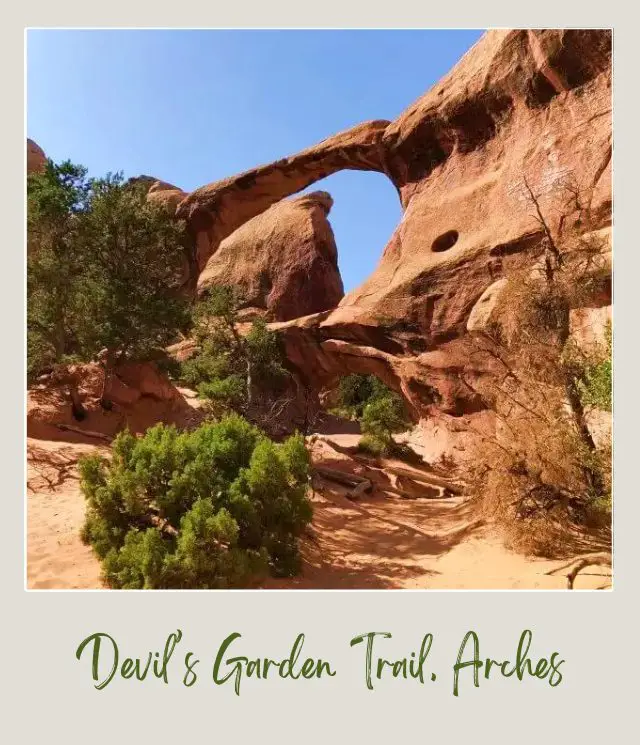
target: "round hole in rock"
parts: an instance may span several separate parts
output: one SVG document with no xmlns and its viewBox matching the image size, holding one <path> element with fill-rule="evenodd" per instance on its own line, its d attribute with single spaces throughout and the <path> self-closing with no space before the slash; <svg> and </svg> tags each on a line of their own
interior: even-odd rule
<svg viewBox="0 0 640 745">
<path fill-rule="evenodd" d="M 432 252 L 442 252 L 448 250 L 454 246 L 458 240 L 460 234 L 455 230 L 450 230 L 435 239 L 432 245 Z"/>
</svg>

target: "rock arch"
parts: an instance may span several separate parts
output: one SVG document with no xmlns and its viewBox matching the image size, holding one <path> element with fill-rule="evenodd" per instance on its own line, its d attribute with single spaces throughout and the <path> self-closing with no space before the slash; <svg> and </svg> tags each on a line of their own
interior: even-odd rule
<svg viewBox="0 0 640 745">
<path fill-rule="evenodd" d="M 176 216 L 187 221 L 195 241 L 198 267 L 201 271 L 222 240 L 248 221 L 281 200 L 332 174 L 344 169 L 386 172 L 381 138 L 390 122 L 379 120 L 363 123 L 327 139 L 315 146 L 290 157 L 199 188 L 188 195 L 178 206 Z"/>
<path fill-rule="evenodd" d="M 176 214 L 188 222 L 194 244 L 194 261 L 200 272 L 223 239 L 277 202 L 338 171 L 348 169 L 385 173 L 398 191 L 404 213 L 372 276 L 342 299 L 334 310 L 291 321 L 283 331 L 290 361 L 310 380 L 320 381 L 345 372 L 374 371 L 410 399 L 419 414 L 433 405 L 455 417 L 476 412 L 482 403 L 470 397 L 459 377 L 471 367 L 465 346 L 471 312 L 490 285 L 508 276 L 515 265 L 534 264 L 539 253 L 539 227 L 520 191 L 524 175 L 530 180 L 554 232 L 571 227 L 578 233 L 601 230 L 611 222 L 611 34 L 605 30 L 504 30 L 488 32 L 440 82 L 392 122 L 379 120 L 363 123 L 290 157 L 199 188 L 180 201 Z M 570 175 L 572 184 L 590 187 L 588 226 L 562 186 Z"/>
</svg>

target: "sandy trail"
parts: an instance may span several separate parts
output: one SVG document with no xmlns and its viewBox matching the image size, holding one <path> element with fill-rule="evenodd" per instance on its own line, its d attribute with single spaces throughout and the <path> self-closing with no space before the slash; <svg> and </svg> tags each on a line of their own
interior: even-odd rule
<svg viewBox="0 0 640 745">
<path fill-rule="evenodd" d="M 444 499 L 405 499 L 379 490 L 354 502 L 345 497 L 346 490 L 328 482 L 313 493 L 314 520 L 303 542 L 303 570 L 300 576 L 286 580 L 268 580 L 265 589 L 280 589 L 565 589 L 565 574 L 548 575 L 549 571 L 566 563 L 528 557 L 506 549 L 499 538 L 475 519 L 468 502 L 460 497 Z M 79 535 L 84 516 L 84 499 L 80 491 L 75 464 L 80 455 L 98 450 L 94 445 L 30 440 L 28 445 L 27 534 L 27 587 L 35 589 L 84 589 L 101 587 L 99 563 L 89 548 L 82 544 Z M 586 569 L 577 579 L 575 589 L 610 587 L 610 569 L 597 567 Z"/>
<path fill-rule="evenodd" d="M 83 524 L 85 507 L 84 498 L 80 490 L 76 465 L 80 455 L 98 450 L 95 446 L 80 444 L 27 439 L 27 587 L 34 589 L 84 589 L 101 587 L 100 576 L 100 567 L 90 548 L 84 546 L 80 539 L 80 530 Z"/>
<path fill-rule="evenodd" d="M 268 588 L 348 589 L 566 589 L 566 573 L 546 574 L 567 563 L 526 556 L 507 550 L 499 537 L 473 519 L 468 505 L 460 498 L 441 500 L 406 500 L 396 497 L 367 497 L 355 505 L 337 491 L 324 491 L 313 496 L 314 516 L 311 536 L 305 542 L 303 549 L 304 564 L 301 576 L 288 580 L 270 580 Z M 611 574 L 607 567 L 595 567 L 581 573 L 575 583 L 575 589 L 603 589 L 610 586 Z"/>
</svg>

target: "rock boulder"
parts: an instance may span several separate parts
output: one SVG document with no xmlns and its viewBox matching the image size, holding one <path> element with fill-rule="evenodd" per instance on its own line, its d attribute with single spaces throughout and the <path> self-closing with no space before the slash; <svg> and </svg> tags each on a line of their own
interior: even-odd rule
<svg viewBox="0 0 640 745">
<path fill-rule="evenodd" d="M 248 306 L 267 309 L 274 320 L 288 320 L 334 308 L 340 301 L 344 293 L 337 262 L 337 250 L 332 229 L 327 218 L 333 201 L 327 192 L 315 192 L 289 200 L 279 202 L 246 223 L 223 241 L 217 251 L 209 259 L 198 280 L 198 289 L 200 293 L 213 285 L 233 285 L 242 288 Z"/>
</svg>

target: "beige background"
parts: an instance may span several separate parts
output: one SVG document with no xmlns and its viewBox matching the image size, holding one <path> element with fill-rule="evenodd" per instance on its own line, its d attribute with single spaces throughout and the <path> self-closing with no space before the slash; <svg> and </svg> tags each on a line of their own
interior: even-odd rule
<svg viewBox="0 0 640 745">
<path fill-rule="evenodd" d="M 2 380 L 2 457 L 4 524 L 1 568 L 4 605 L 0 675 L 3 710 L 2 733 L 8 742 L 87 743 L 209 741 L 284 743 L 379 743 L 405 739 L 417 742 L 446 738 L 446 742 L 590 743 L 629 741 L 635 711 L 637 592 L 637 555 L 633 555 L 638 522 L 636 376 L 638 356 L 636 285 L 640 249 L 637 236 L 637 22 L 622 15 L 623 2 L 608 2 L 591 14 L 584 2 L 538 2 L 526 9 L 499 2 L 458 2 L 449 10 L 407 1 L 375 11 L 372 2 L 277 3 L 215 4 L 182 2 L 165 9 L 158 2 L 55 3 L 30 0 L 26 8 L 3 9 L 2 40 L 3 99 L 2 138 L 3 287 L 0 297 L 4 322 Z M 24 309 L 23 100 L 23 30 L 26 25 L 233 26 L 293 26 L 356 27 L 615 26 L 615 376 L 615 590 L 609 593 L 378 591 L 125 593 L 121 592 L 24 592 L 24 422 L 23 403 Z M 125 656 L 162 648 L 166 635 L 179 627 L 185 633 L 172 662 L 179 663 L 189 649 L 200 658 L 198 683 L 190 690 L 181 686 L 180 663 L 170 669 L 170 686 L 153 679 L 143 683 L 118 680 L 99 693 L 92 688 L 88 659 L 75 661 L 75 647 L 91 632 L 106 631 L 117 639 Z M 244 634 L 238 652 L 284 657 L 298 632 L 306 632 L 306 652 L 332 660 L 338 677 L 317 681 L 245 681 L 239 699 L 230 687 L 212 686 L 210 661 L 223 637 L 234 630 Z M 562 654 L 564 682 L 554 690 L 544 681 L 495 678 L 472 689 L 470 672 L 463 673 L 460 698 L 452 697 L 452 666 L 464 634 L 472 628 L 481 635 L 481 654 L 501 659 L 514 656 L 519 633 L 525 628 L 533 629 L 532 655 Z M 387 656 L 409 654 L 428 630 L 435 634 L 429 669 L 438 673 L 437 682 L 385 681 L 372 693 L 364 687 L 363 647 L 349 648 L 350 637 L 372 630 L 391 631 L 395 638 L 383 643 Z"/>
</svg>

